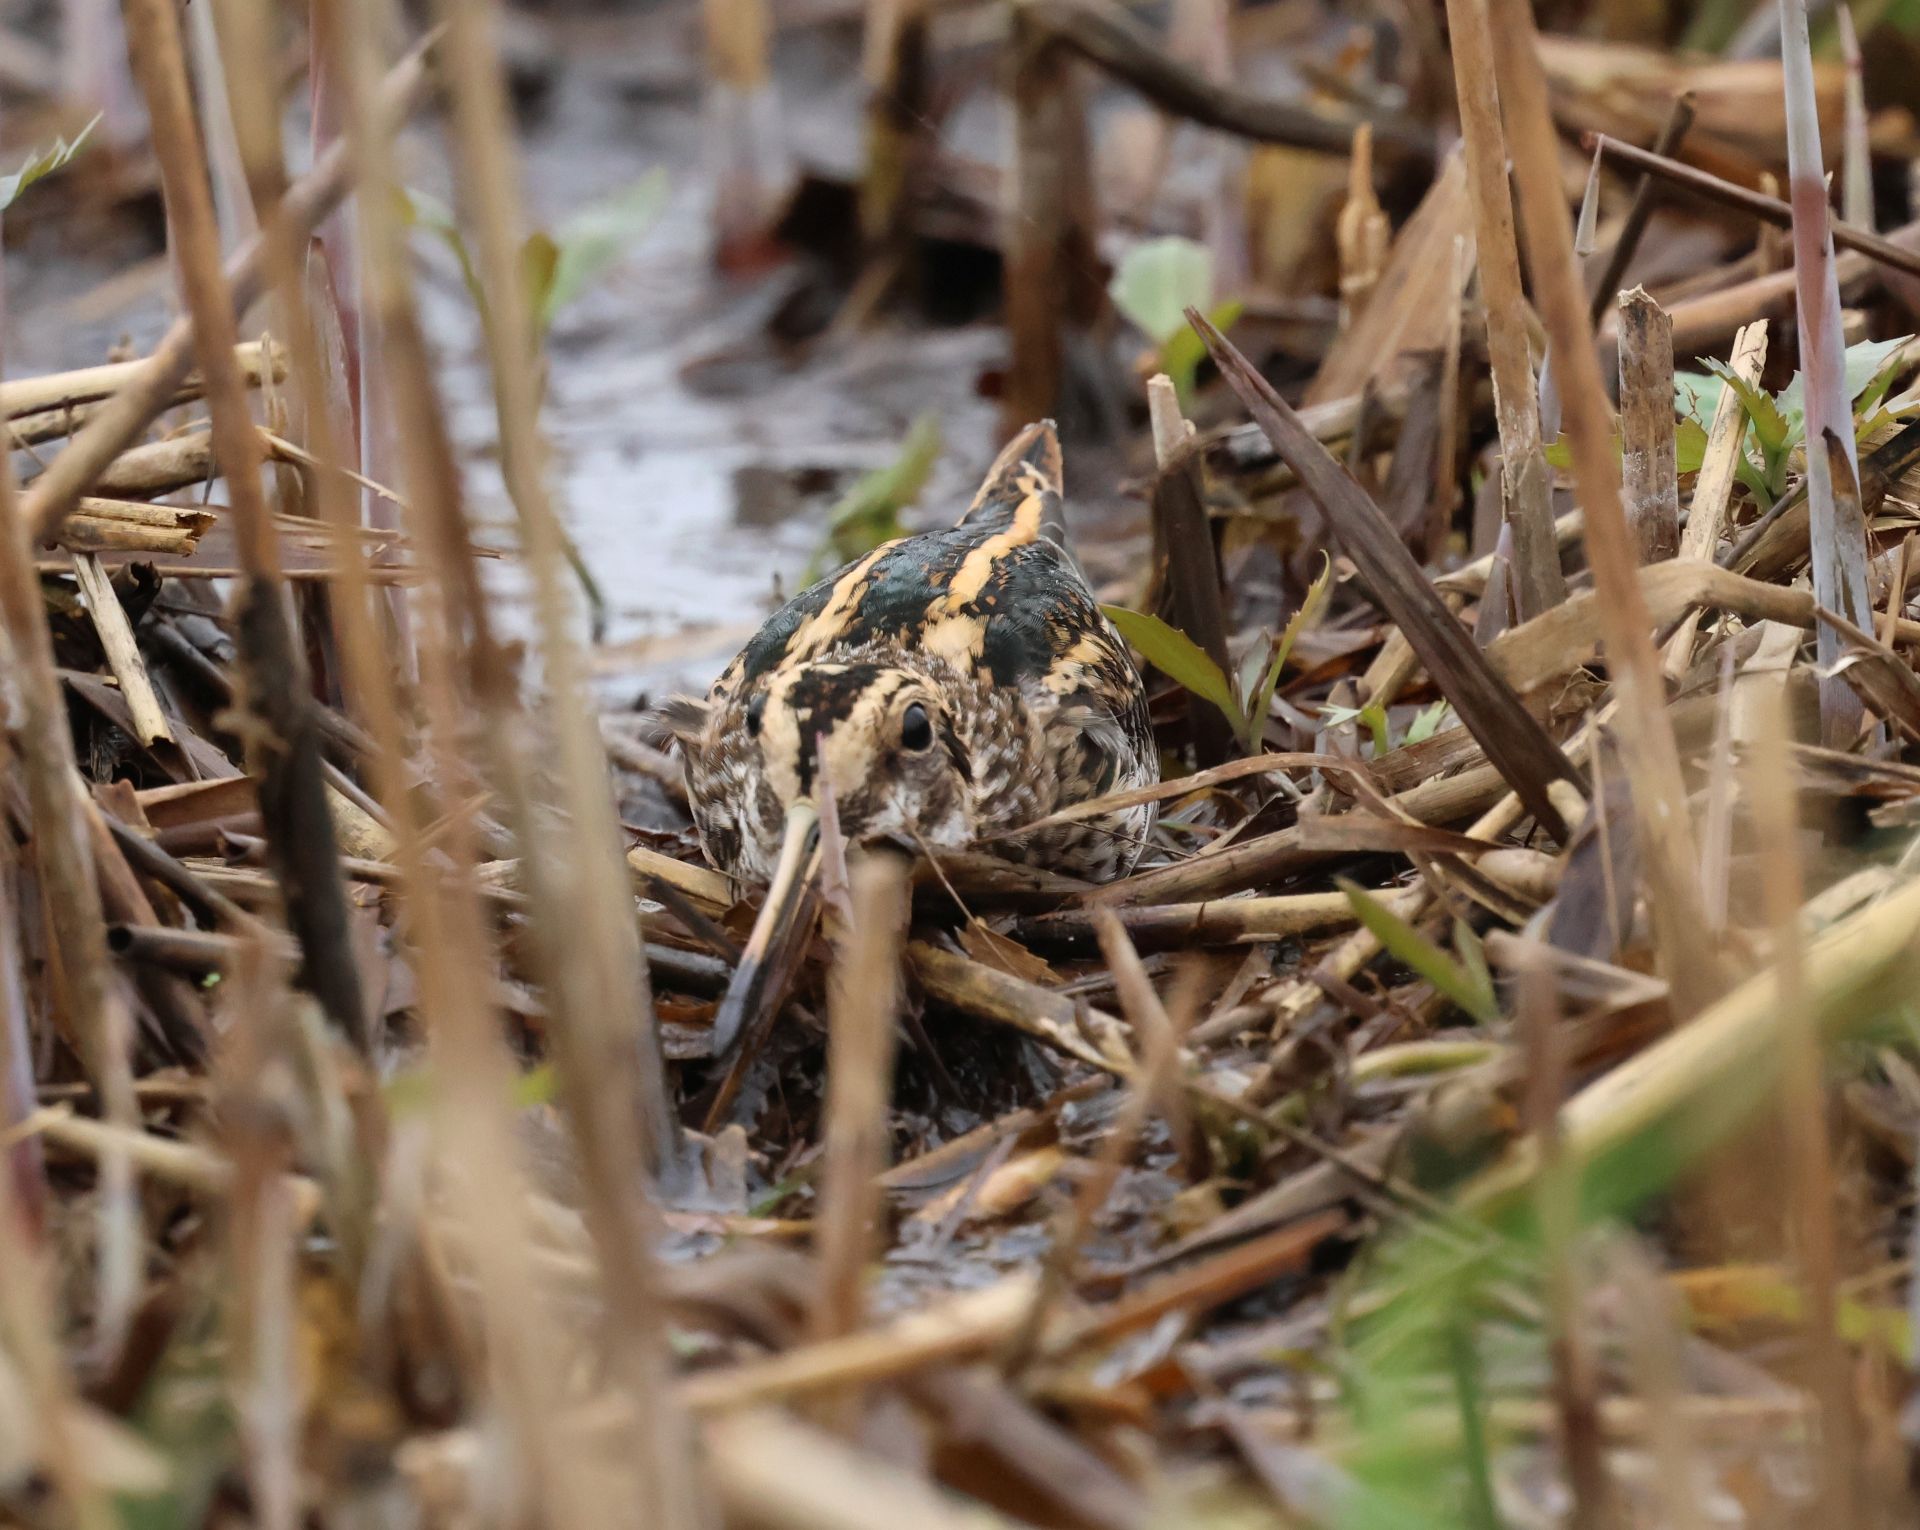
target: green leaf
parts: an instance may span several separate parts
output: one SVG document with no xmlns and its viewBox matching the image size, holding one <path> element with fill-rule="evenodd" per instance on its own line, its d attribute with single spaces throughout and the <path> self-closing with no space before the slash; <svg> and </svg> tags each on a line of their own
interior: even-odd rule
<svg viewBox="0 0 1920 1530">
<path fill-rule="evenodd" d="M 1233 724 L 1237 733 L 1244 732 L 1246 722 L 1221 669 L 1186 635 L 1154 615 L 1105 604 L 1101 608 L 1123 637 L 1149 662 L 1187 690 L 1216 706 Z"/>
<path fill-rule="evenodd" d="M 1450 708 L 1445 699 L 1436 702 L 1419 712 L 1407 730 L 1404 740 L 1405 744 L 1417 744 L 1425 741 L 1437 733 Z"/>
<path fill-rule="evenodd" d="M 1804 413 L 1795 414 L 1783 410 L 1782 404 L 1756 385 L 1739 376 L 1723 361 L 1710 359 L 1708 367 L 1736 392 L 1761 448 L 1770 454 L 1786 450 L 1798 440 L 1804 429 Z"/>
<path fill-rule="evenodd" d="M 400 194 L 402 221 L 409 227 L 423 231 L 435 237 L 454 256 L 471 300 L 484 321 L 488 311 L 487 296 L 471 251 L 451 207 L 428 193 L 410 187 Z"/>
<path fill-rule="evenodd" d="M 526 238 L 521 250 L 521 273 L 529 312 L 535 316 L 544 333 L 545 323 L 539 318 L 550 310 L 551 298 L 560 260 L 560 249 L 551 236 L 544 231 L 537 230 Z"/>
<path fill-rule="evenodd" d="M 514 1104 L 517 1109 L 526 1109 L 551 1103 L 557 1093 L 557 1079 L 551 1063 L 539 1063 L 516 1079 L 514 1091 Z"/>
<path fill-rule="evenodd" d="M 1683 418 L 1676 423 L 1676 470 L 1680 473 L 1697 473 L 1703 464 L 1708 442 L 1708 433 L 1698 422 L 1690 418 Z"/>
<path fill-rule="evenodd" d="M 1388 720 L 1384 707 L 1377 702 L 1358 708 L 1353 708 L 1335 705 L 1324 705 L 1318 709 L 1321 716 L 1331 727 L 1358 724 L 1367 728 L 1377 757 L 1388 753 L 1390 746 Z"/>
<path fill-rule="evenodd" d="M 1109 295 L 1119 311 L 1157 346 L 1164 346 L 1187 326 L 1184 315 L 1188 306 L 1207 311 L 1213 302 L 1213 262 L 1210 250 L 1193 240 L 1172 236 L 1139 242 L 1124 254 L 1109 285 Z"/>
<path fill-rule="evenodd" d="M 1853 411 L 1858 422 L 1872 418 L 1906 364 L 1905 354 L 1897 354 L 1887 358 L 1853 400 Z M 1866 428 L 1863 423 L 1859 428 Z"/>
<path fill-rule="evenodd" d="M 656 221 L 666 203 L 668 180 L 665 171 L 656 169 L 628 188 L 586 208 L 563 221 L 553 240 L 558 250 L 553 275 L 537 317 L 543 333 L 557 313 L 571 303 L 626 256 L 638 240 Z"/>
<path fill-rule="evenodd" d="M 1710 426 L 1726 388 L 1725 380 L 1717 374 L 1709 372 L 1680 371 L 1675 374 L 1675 412 L 1683 418 L 1690 418 L 1705 426 Z"/>
<path fill-rule="evenodd" d="M 1246 712 L 1245 747 L 1249 753 L 1257 752 L 1279 678 L 1300 633 L 1317 620 L 1330 595 L 1332 572 L 1331 557 L 1323 552 L 1323 568 L 1308 589 L 1301 603 L 1282 633 L 1264 677 L 1252 696 Z"/>
<path fill-rule="evenodd" d="M 1199 366 L 1206 357 L 1205 343 L 1189 324 L 1179 329 L 1160 346 L 1159 365 L 1175 384 L 1176 392 L 1183 403 L 1190 398 Z M 1236 323 L 1244 310 L 1244 303 L 1237 299 L 1229 299 L 1217 305 L 1208 315 L 1209 321 L 1224 334 Z"/>
<path fill-rule="evenodd" d="M 1848 401 L 1858 400 L 1879 382 L 1879 389 L 1863 407 L 1870 410 L 1891 384 L 1900 359 L 1896 354 L 1914 337 L 1904 336 L 1890 341 L 1862 341 L 1846 349 L 1844 361 L 1844 384 Z M 1804 435 L 1804 377 L 1797 373 L 1778 397 L 1779 408 L 1796 426 L 1794 438 L 1796 442 Z M 1883 382 L 1880 374 L 1887 372 Z"/>
<path fill-rule="evenodd" d="M 1742 452 L 1736 458 L 1736 475 L 1753 497 L 1757 506 L 1764 512 L 1770 509 L 1777 495 L 1760 469 Z"/>
<path fill-rule="evenodd" d="M 1489 1007 L 1493 1007 L 1496 1001 L 1493 980 L 1480 937 L 1466 920 L 1456 915 L 1454 922 L 1454 947 L 1463 970 L 1477 991 L 1484 994 Z"/>
<path fill-rule="evenodd" d="M 32 155 L 17 171 L 0 177 L 0 212 L 4 212 L 30 187 L 66 166 L 80 151 L 101 119 L 98 113 L 71 140 L 57 139 L 53 145 Z"/>
<path fill-rule="evenodd" d="M 1499 1017 L 1492 990 L 1384 903 L 1348 880 L 1335 879 L 1362 925 L 1379 940 L 1384 950 L 1431 985 L 1434 989 L 1482 1023 L 1494 1023 Z"/>
<path fill-rule="evenodd" d="M 1708 437 L 1706 431 L 1691 417 L 1683 415 L 1676 423 L 1676 470 L 1682 473 L 1697 472 L 1702 464 Z M 1563 435 L 1545 448 L 1544 454 L 1548 465 L 1558 470 L 1570 470 L 1573 464 L 1570 441 Z M 1617 453 L 1622 450 L 1622 440 L 1617 431 L 1611 438 L 1613 450 Z"/>
</svg>

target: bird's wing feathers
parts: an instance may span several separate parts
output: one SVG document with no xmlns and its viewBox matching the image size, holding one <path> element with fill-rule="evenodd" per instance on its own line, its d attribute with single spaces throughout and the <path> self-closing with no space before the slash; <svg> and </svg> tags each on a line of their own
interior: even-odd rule
<svg viewBox="0 0 1920 1530">
<path fill-rule="evenodd" d="M 1066 551 L 1068 547 L 1063 505 L 1063 460 L 1056 427 L 1049 419 L 1027 425 L 1009 441 L 995 460 L 959 525 L 983 535 L 1004 536 L 1012 534 L 1024 543 L 1042 536 Z"/>
</svg>

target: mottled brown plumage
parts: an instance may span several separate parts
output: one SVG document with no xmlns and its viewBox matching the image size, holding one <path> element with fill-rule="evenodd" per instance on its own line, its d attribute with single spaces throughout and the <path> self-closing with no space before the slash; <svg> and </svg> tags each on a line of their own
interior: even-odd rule
<svg viewBox="0 0 1920 1530">
<path fill-rule="evenodd" d="M 1157 760 L 1138 671 L 1064 545 L 1059 442 L 1049 421 L 1025 429 L 1000 456 L 967 513 L 953 527 L 892 541 L 801 593 L 773 616 L 716 681 L 705 703 L 677 702 L 668 717 L 684 748 L 688 794 L 706 853 L 718 867 L 747 880 L 766 881 L 774 871 L 789 810 L 830 794 L 841 830 L 852 843 L 893 843 L 910 850 L 979 847 L 1077 876 L 1106 880 L 1132 869 L 1152 821 L 1152 807 L 1139 807 L 1022 836 L 1007 833 L 1073 803 L 1158 780 Z"/>
</svg>

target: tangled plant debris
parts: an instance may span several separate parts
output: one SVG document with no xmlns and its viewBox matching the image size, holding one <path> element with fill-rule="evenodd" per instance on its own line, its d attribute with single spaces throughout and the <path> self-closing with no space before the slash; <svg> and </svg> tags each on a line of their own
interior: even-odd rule
<svg viewBox="0 0 1920 1530">
<path fill-rule="evenodd" d="M 1324 4 L 665 5 L 644 12 L 448 3 L 391 57 L 371 9 L 129 5 L 0 9 L 6 348 L 0 558 L 7 705 L 0 871 L 0 1506 L 21 1523 L 879 1527 L 1905 1525 L 1916 1512 L 1914 1185 L 1920 1158 L 1920 633 L 1915 31 L 1901 6 L 1809 20 L 1800 0 L 1675 8 L 1470 1 L 1351 15 Z M 1138 869 L 1098 886 L 973 849 L 907 863 L 823 826 L 808 910 L 720 1047 L 714 1029 L 763 897 L 704 861 L 658 701 L 705 682 L 759 622 L 761 593 L 953 517 L 996 447 L 986 416 L 1060 421 L 1074 551 L 1145 674 L 1162 781 L 1067 807 L 1043 825 L 1158 804 Z M 697 621 L 600 646 L 639 585 L 712 594 Z M 702 500 L 691 558 L 659 529 L 704 457 L 738 497 Z M 618 462 L 614 508 L 580 494 L 572 456 Z"/>
</svg>

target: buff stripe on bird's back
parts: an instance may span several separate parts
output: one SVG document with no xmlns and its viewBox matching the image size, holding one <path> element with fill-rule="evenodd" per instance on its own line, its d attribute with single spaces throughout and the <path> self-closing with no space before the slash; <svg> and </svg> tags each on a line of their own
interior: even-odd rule
<svg viewBox="0 0 1920 1530">
<path fill-rule="evenodd" d="M 1108 880 L 1134 869 L 1153 823 L 1151 803 L 1063 822 L 1029 835 L 1011 831 L 1109 791 L 1152 784 L 1159 770 L 1140 675 L 1066 546 L 1061 448 L 1051 421 L 1027 426 L 1001 451 L 966 512 L 953 525 L 889 542 L 801 593 L 769 619 L 716 682 L 703 708 L 687 704 L 674 710 L 695 822 L 710 860 L 745 883 L 774 882 L 717 1028 L 716 1042 L 728 1043 L 781 995 L 766 990 L 769 956 L 801 937 L 784 926 L 805 904 L 793 894 L 799 824 L 830 794 L 849 847 L 890 846 L 914 855 L 974 848 L 1089 880 Z"/>
</svg>

